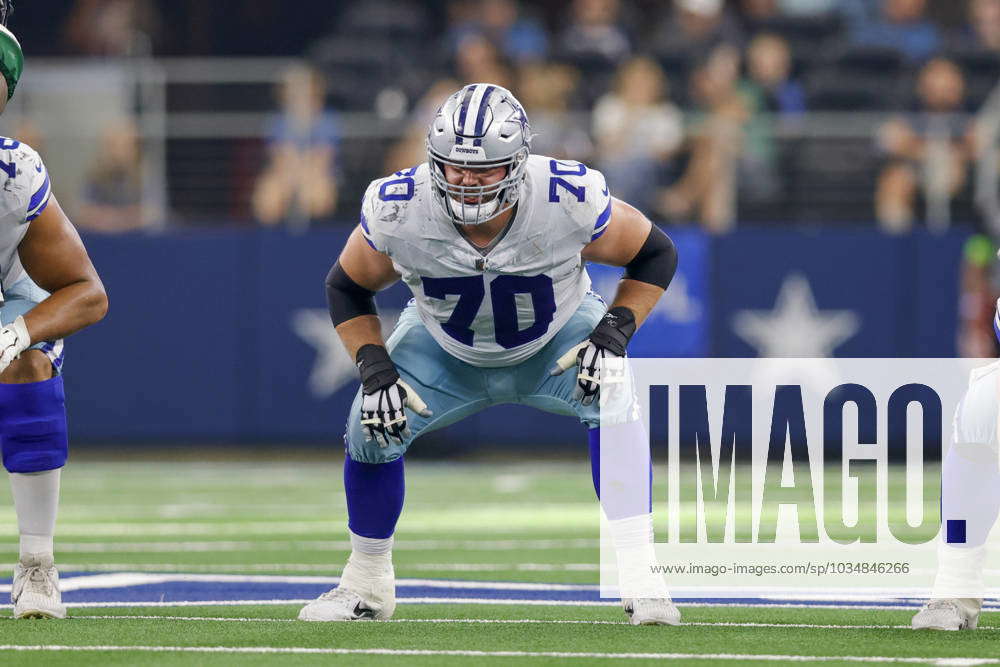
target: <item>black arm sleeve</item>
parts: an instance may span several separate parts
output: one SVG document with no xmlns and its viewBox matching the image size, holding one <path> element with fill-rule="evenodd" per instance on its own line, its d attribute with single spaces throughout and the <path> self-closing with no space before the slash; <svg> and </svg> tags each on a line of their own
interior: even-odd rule
<svg viewBox="0 0 1000 667">
<path fill-rule="evenodd" d="M 325 281 L 327 299 L 331 320 L 335 326 L 359 316 L 377 314 L 374 299 L 375 293 L 354 282 L 344 271 L 338 261 L 332 267 Z"/>
<path fill-rule="evenodd" d="M 669 286 L 677 267 L 678 257 L 676 247 L 670 238 L 654 224 L 653 224 L 643 245 L 635 256 L 625 267 L 624 277 L 630 279 L 658 286 L 665 289 Z"/>
</svg>

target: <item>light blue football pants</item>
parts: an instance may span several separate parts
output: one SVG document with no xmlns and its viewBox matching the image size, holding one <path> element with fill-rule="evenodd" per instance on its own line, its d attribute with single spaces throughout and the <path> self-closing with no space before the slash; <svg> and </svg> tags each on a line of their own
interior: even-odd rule
<svg viewBox="0 0 1000 667">
<path fill-rule="evenodd" d="M 5 326 L 11 323 L 19 316 L 23 316 L 50 294 L 36 285 L 30 278 L 25 275 L 3 291 L 4 301 L 0 309 L 0 326 Z M 29 349 L 37 349 L 46 354 L 53 366 L 54 375 L 61 374 L 64 357 L 64 346 L 63 339 L 53 341 L 44 341 L 33 344 Z"/>
<path fill-rule="evenodd" d="M 413 302 L 406 307 L 387 342 L 387 349 L 401 376 L 419 395 L 434 414 L 430 417 L 422 417 L 407 409 L 407 417 L 412 435 L 401 444 L 395 441 L 385 448 L 379 447 L 374 441 L 366 442 L 360 422 L 361 391 L 360 387 L 349 413 L 346 437 L 346 445 L 351 458 L 361 463 L 382 463 L 398 459 L 420 435 L 447 426 L 495 404 L 522 404 L 560 415 L 575 415 L 590 428 L 600 426 L 600 408 L 597 400 L 587 407 L 572 399 L 577 379 L 572 369 L 557 376 L 551 376 L 550 371 L 565 352 L 588 337 L 608 309 L 599 295 L 588 293 L 572 317 L 540 351 L 520 364 L 504 367 L 488 368 L 473 366 L 454 357 L 440 347 L 421 321 Z"/>
</svg>

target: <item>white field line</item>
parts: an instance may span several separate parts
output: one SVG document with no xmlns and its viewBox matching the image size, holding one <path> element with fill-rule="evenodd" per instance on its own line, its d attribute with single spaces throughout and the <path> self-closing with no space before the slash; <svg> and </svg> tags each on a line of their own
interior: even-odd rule
<svg viewBox="0 0 1000 667">
<path fill-rule="evenodd" d="M 414 564 L 400 564 L 398 568 L 403 569 L 407 568 L 420 571 L 465 572 L 518 571 L 555 571 L 559 572 L 568 571 L 600 571 L 600 563 L 416 563 Z"/>
<path fill-rule="evenodd" d="M 76 523 L 60 522 L 58 532 L 60 536 L 97 537 L 137 536 L 146 535 L 162 536 L 185 535 L 255 535 L 318 534 L 340 532 L 343 528 L 342 522 L 331 519 L 324 520 L 298 521 L 277 520 L 273 521 L 187 522 L 123 522 L 110 520 L 106 522 L 94 523 Z M 16 531 L 16 524 L 11 523 L 9 528 Z"/>
<path fill-rule="evenodd" d="M 99 645 L 95 646 L 29 645 L 9 645 L 0 645 L 0 651 L 77 652 L 138 652 L 161 653 L 268 654 L 365 655 L 477 657 L 532 658 L 674 660 L 680 659 L 699 660 L 766 661 L 799 662 L 831 662 L 890 663 L 945 665 L 976 665 L 997 664 L 997 660 L 985 658 L 928 658 L 881 656 L 810 656 L 771 654 L 746 654 L 724 653 L 705 654 L 691 653 L 617 653 L 595 652 L 521 651 L 441 650 L 369 648 L 249 647 L 140 646 Z"/>
<path fill-rule="evenodd" d="M 611 600 L 585 601 L 522 599 L 419 597 L 397 597 L 397 604 L 436 604 L 508 606 L 587 607 L 620 607 L 620 602 Z M 131 608 L 135 609 L 152 608 L 188 607 L 298 605 L 310 603 L 313 599 L 258 599 L 254 600 L 222 600 L 151 602 L 138 601 L 116 602 L 74 602 L 66 604 L 70 608 Z M 869 610 L 890 610 L 915 611 L 918 607 L 914 605 L 898 604 L 871 605 L 792 603 L 714 603 L 684 602 L 681 607 L 793 609 Z M 13 604 L 1 604 L 0 609 L 13 609 Z M 984 608 L 984 611 L 1000 611 L 1000 608 Z"/>
<path fill-rule="evenodd" d="M 66 606 L 71 609 L 98 608 L 169 608 L 231 606 L 263 606 L 296 605 L 306 604 L 313 601 L 312 599 L 260 599 L 256 600 L 235 600 L 201 601 L 139 602 L 132 601 L 128 602 L 81 602 L 67 603 Z M 0 609 L 13 609 L 13 604 L 1 604 Z M 397 603 L 405 602 L 397 597 Z"/>
<path fill-rule="evenodd" d="M 230 517 L 257 520 L 261 518 L 286 519 L 291 520 L 318 515 L 325 516 L 346 513 L 346 504 L 303 504 L 287 503 L 277 500 L 272 503 L 235 503 L 222 500 L 215 502 L 177 503 L 165 502 L 144 503 L 131 499 L 125 504 L 108 505 L 104 504 L 72 503 L 65 513 L 60 513 L 59 524 L 89 523 L 96 517 L 107 517 L 114 520 L 131 521 L 164 518 L 184 519 L 189 518 L 201 519 Z M 0 518 L 17 520 L 10 509 L 0 510 Z"/>
<path fill-rule="evenodd" d="M 628 621 L 544 619 L 456 619 L 452 618 L 418 619 L 404 619 L 381 621 L 388 623 L 486 624 L 561 625 L 628 625 Z M 816 624 L 792 623 L 728 622 L 694 622 L 684 621 L 681 625 L 705 627 L 770 628 L 775 628 L 856 630 L 911 629 L 911 625 L 861 624 Z M 294 623 L 298 619 L 284 618 L 211 617 L 166 616 L 152 615 L 74 615 L 73 618 L 102 620 L 132 619 L 137 620 L 165 620 L 199 622 L 228 622 L 251 623 L 255 622 Z M 982 631 L 1000 631 L 1000 627 L 980 627 Z"/>
<path fill-rule="evenodd" d="M 147 522 L 124 522 L 109 518 L 106 522 L 74 522 L 60 521 L 57 530 L 58 536 L 83 538 L 104 537 L 133 537 L 150 536 L 161 537 L 184 536 L 245 536 L 305 535 L 309 536 L 343 534 L 345 517 L 332 517 L 328 519 L 307 520 L 235 521 L 201 522 L 166 522 L 153 519 Z M 490 529 L 490 534 L 523 534 L 530 531 L 539 534 L 551 534 L 557 524 L 547 521 L 531 523 L 524 521 L 508 525 L 496 525 Z M 428 520 L 415 520 L 407 522 L 406 531 L 410 534 L 443 532 L 441 523 Z M 482 527 L 470 520 L 460 525 L 449 527 L 474 532 Z M 18 525 L 13 521 L 0 522 L 0 531 L 16 533 Z M 582 522 L 571 527 L 596 528 L 598 519 L 595 514 L 594 523 Z"/>
<path fill-rule="evenodd" d="M 59 569 L 66 571 L 82 571 L 115 572 L 119 571 L 162 572 L 236 573 L 245 572 L 315 572 L 322 573 L 339 572 L 343 567 L 342 563 L 316 564 L 290 563 L 235 563 L 231 564 L 219 563 L 208 564 L 150 563 L 76 563 L 58 562 Z M 485 564 L 456 563 L 452 564 L 428 563 L 405 564 L 396 562 L 396 569 L 401 570 L 436 572 L 503 572 L 508 571 L 531 572 L 595 572 L 600 570 L 599 563 L 565 563 L 559 564 L 539 563 Z"/>
<path fill-rule="evenodd" d="M 57 551 L 61 553 L 138 553 L 161 552 L 200 552 L 279 551 L 283 552 L 324 551 L 350 551 L 352 547 L 348 540 L 333 541 L 327 540 L 273 541 L 181 541 L 159 542 L 103 542 L 99 543 L 81 542 L 59 542 Z M 491 551 L 536 550 L 555 550 L 597 548 L 601 545 L 599 539 L 541 539 L 481 540 L 404 540 L 394 543 L 393 551 L 426 551 L 449 550 Z M 16 540 L 5 543 L 0 542 L 0 547 L 6 547 L 13 551 L 17 549 Z"/>
<path fill-rule="evenodd" d="M 176 574 L 150 574 L 131 572 L 119 572 L 110 574 L 86 575 L 66 577 L 60 581 L 62 591 L 94 589 L 121 588 L 172 582 L 217 584 L 225 583 L 318 584 L 332 586 L 340 582 L 338 577 L 279 575 L 199 574 L 180 573 Z M 560 591 L 593 592 L 599 591 L 599 586 L 584 584 L 559 584 L 508 582 L 458 581 L 429 579 L 402 578 L 395 581 L 398 587 L 423 587 L 448 590 L 467 589 L 486 589 L 516 591 Z M 0 592 L 9 592 L 11 584 L 1 584 Z"/>
</svg>

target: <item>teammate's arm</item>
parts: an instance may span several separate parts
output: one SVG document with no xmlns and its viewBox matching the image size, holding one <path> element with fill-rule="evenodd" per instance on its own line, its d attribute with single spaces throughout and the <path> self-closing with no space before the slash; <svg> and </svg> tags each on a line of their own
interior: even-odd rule
<svg viewBox="0 0 1000 667">
<path fill-rule="evenodd" d="M 18 247 L 18 252 L 23 266 L 31 280 L 52 294 L 23 316 L 30 342 L 60 339 L 101 320 L 108 310 L 108 299 L 103 285 L 76 230 L 68 219 L 53 195 L 40 215 L 33 220 Z"/>
<path fill-rule="evenodd" d="M 370 246 L 359 227 L 352 232 L 339 258 L 327 276 L 326 289 L 331 318 L 346 349 L 359 368 L 362 385 L 361 423 L 365 429 L 366 440 L 374 440 L 379 446 L 388 447 L 391 438 L 401 441 L 410 436 L 404 406 L 424 416 L 430 416 L 431 412 L 413 389 L 401 379 L 384 343 L 374 301 L 374 294 L 400 279 L 389 257 Z"/>
</svg>

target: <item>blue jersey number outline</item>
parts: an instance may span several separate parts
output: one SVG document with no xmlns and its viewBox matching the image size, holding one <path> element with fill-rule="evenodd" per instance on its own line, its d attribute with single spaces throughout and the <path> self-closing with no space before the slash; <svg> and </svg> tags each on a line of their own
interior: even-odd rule
<svg viewBox="0 0 1000 667">
<path fill-rule="evenodd" d="M 380 186 L 378 195 L 380 200 L 385 201 L 409 201 L 414 196 L 415 188 L 414 180 L 412 177 L 419 167 L 412 167 L 412 168 L 395 172 L 395 176 L 401 177 L 386 181 Z M 391 186 L 403 184 L 407 188 L 403 193 L 388 193 L 387 189 Z"/>
<path fill-rule="evenodd" d="M 13 150 L 17 148 L 21 145 L 19 141 L 7 138 L 0 138 L 0 150 Z M 8 163 L 0 160 L 0 169 L 7 174 L 9 178 L 15 178 L 16 174 L 16 163 Z"/>
<path fill-rule="evenodd" d="M 563 161 L 551 159 L 549 164 L 551 173 L 555 175 L 549 179 L 549 202 L 561 202 L 560 195 L 556 187 L 561 187 L 576 197 L 577 202 L 585 202 L 585 185 L 575 186 L 560 176 L 583 176 L 587 171 L 586 166 L 579 162 Z"/>
<path fill-rule="evenodd" d="M 556 309 L 554 291 L 551 278 L 543 273 L 535 276 L 503 275 L 497 277 L 490 282 L 490 297 L 494 315 L 494 334 L 496 342 L 505 349 L 521 346 L 539 338 L 545 334 L 554 318 Z M 421 277 L 425 296 L 444 300 L 449 294 L 459 296 L 450 318 L 442 324 L 442 329 L 450 336 L 464 345 L 473 346 L 474 334 L 471 326 L 485 297 L 485 277 L 480 275 L 442 278 Z M 534 311 L 534 323 L 523 329 L 519 328 L 516 297 L 519 293 L 530 295 Z"/>
</svg>

